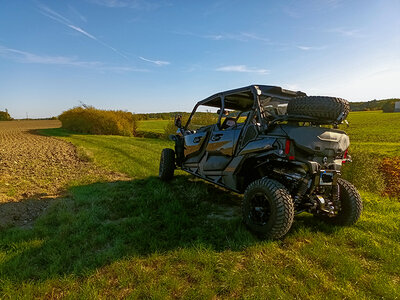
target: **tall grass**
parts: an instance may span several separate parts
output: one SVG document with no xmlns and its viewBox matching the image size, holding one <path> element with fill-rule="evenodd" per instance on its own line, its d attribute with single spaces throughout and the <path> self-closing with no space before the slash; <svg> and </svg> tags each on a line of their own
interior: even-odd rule
<svg viewBox="0 0 400 300">
<path fill-rule="evenodd" d="M 79 133 L 85 133 L 99 135 L 112 135 L 135 136 L 137 131 L 137 122 L 134 115 L 129 112 L 118 110 L 103 110 L 97 109 L 91 106 L 84 106 L 82 107 L 75 107 L 63 112 L 59 117 L 59 119 L 62 123 L 62 127 L 69 130 Z"/>
<path fill-rule="evenodd" d="M 365 151 L 359 151 L 351 152 L 352 162 L 344 164 L 341 171 L 342 173 L 342 177 L 354 184 L 358 189 L 366 191 L 381 194 L 385 192 L 386 186 L 383 173 L 380 169 L 381 163 L 381 159 L 379 159 L 375 156 Z"/>
</svg>

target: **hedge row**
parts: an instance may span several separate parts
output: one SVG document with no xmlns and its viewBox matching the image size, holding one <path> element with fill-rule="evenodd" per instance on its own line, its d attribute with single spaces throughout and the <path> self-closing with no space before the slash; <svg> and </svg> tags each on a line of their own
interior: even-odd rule
<svg viewBox="0 0 400 300">
<path fill-rule="evenodd" d="M 62 123 L 62 127 L 69 130 L 80 133 L 84 133 L 100 135 L 113 135 L 136 136 L 137 122 L 134 115 L 129 112 L 118 110 L 119 111 L 109 110 L 102 110 L 89 106 L 83 107 L 76 107 L 63 112 L 59 117 L 59 119 Z"/>
</svg>

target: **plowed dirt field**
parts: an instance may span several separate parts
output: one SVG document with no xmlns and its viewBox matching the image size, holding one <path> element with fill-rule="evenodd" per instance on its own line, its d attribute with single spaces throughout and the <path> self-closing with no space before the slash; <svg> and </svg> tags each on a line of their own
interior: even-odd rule
<svg viewBox="0 0 400 300">
<path fill-rule="evenodd" d="M 56 128 L 62 126 L 58 120 L 47 120 L 45 121 L 6 121 L 0 122 L 0 227 L 16 225 L 30 225 L 34 219 L 44 211 L 53 199 L 62 196 L 65 192 L 67 187 L 72 181 L 89 183 L 101 180 L 108 181 L 124 179 L 123 175 L 103 170 L 97 167 L 90 162 L 82 160 L 78 155 L 75 147 L 71 144 L 62 140 L 37 134 L 35 130 L 47 128 Z"/>
</svg>

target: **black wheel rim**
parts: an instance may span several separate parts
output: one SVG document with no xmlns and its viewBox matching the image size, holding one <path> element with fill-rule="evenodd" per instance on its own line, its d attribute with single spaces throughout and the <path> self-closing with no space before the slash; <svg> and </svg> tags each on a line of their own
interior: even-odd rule
<svg viewBox="0 0 400 300">
<path fill-rule="evenodd" d="M 256 193 L 250 198 L 249 205 L 249 218 L 251 222 L 252 223 L 256 225 L 263 226 L 267 224 L 270 218 L 271 214 L 271 207 L 269 202 L 265 194 L 263 193 Z"/>
</svg>

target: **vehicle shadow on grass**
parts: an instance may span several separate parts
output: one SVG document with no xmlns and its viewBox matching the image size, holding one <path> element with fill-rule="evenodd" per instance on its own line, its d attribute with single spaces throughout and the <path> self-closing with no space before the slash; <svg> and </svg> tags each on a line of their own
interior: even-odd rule
<svg viewBox="0 0 400 300">
<path fill-rule="evenodd" d="M 11 228 L 0 232 L 0 250 L 4 256 L 0 265 L 0 273 L 2 278 L 18 282 L 29 280 L 42 280 L 72 274 L 80 276 L 125 257 L 144 257 L 157 253 L 163 253 L 179 249 L 203 247 L 216 251 L 239 251 L 261 242 L 242 225 L 240 210 L 241 196 L 226 191 L 200 180 L 194 179 L 190 176 L 179 175 L 169 183 L 161 182 L 156 176 L 138 180 L 99 183 L 69 188 L 69 197 L 56 199 L 43 216 L 39 218 L 32 229 Z M 296 232 L 302 226 L 311 226 L 312 230 L 317 230 L 319 222 L 308 218 L 296 219 L 292 231 Z"/>
<path fill-rule="evenodd" d="M 32 229 L 10 228 L 0 231 L 0 251 L 4 256 L 0 264 L 0 272 L 2 279 L 9 279 L 16 282 L 27 280 L 42 280 L 59 276 L 74 274 L 79 276 L 125 257 L 141 257 L 174 250 L 202 246 L 219 252 L 225 249 L 240 250 L 258 241 L 242 226 L 240 215 L 231 210 L 226 216 L 223 207 L 229 207 L 238 200 L 238 196 L 214 187 L 204 182 L 192 179 L 188 176 L 178 176 L 169 183 L 161 182 L 157 177 L 128 181 L 105 182 L 73 187 L 68 190 L 69 197 L 54 199 L 54 204 L 47 208 L 46 213 L 38 218 Z"/>
</svg>

